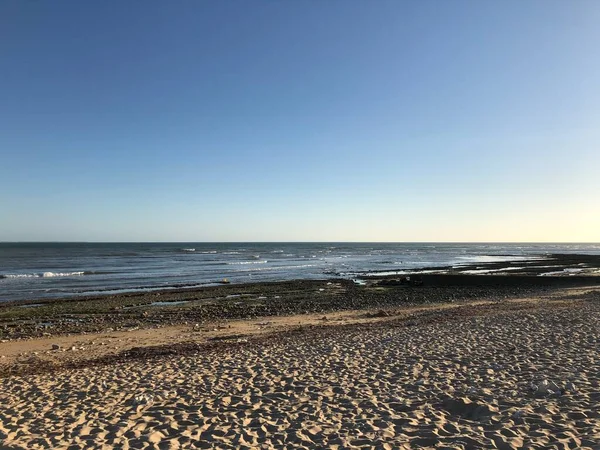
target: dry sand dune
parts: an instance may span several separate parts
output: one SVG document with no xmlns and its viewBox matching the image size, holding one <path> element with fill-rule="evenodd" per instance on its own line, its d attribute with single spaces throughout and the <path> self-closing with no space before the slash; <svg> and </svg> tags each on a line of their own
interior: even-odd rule
<svg viewBox="0 0 600 450">
<path fill-rule="evenodd" d="M 6 448 L 161 448 L 492 448 L 507 449 L 554 448 L 559 449 L 600 448 L 600 303 L 581 300 L 506 308 L 507 303 L 460 308 L 423 314 L 412 320 L 405 319 L 358 325 L 309 329 L 255 342 L 236 343 L 214 350 L 20 377 L 14 376 L 1 379 L 0 438 Z"/>
</svg>

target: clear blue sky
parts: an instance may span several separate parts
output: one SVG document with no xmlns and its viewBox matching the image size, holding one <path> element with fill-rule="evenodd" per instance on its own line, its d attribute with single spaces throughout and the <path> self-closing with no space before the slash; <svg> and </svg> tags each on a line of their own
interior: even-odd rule
<svg viewBox="0 0 600 450">
<path fill-rule="evenodd" d="M 0 240 L 177 241 L 600 241 L 600 1 L 346 1 L 93 1 L 0 1 Z"/>
</svg>

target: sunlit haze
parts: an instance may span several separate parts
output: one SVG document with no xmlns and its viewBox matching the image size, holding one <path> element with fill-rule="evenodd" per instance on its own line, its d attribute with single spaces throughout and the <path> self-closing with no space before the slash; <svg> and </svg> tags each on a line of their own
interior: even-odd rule
<svg viewBox="0 0 600 450">
<path fill-rule="evenodd" d="M 0 212 L 0 241 L 516 241 L 600 242 L 600 57 L 600 1 L 482 1 L 286 1 L 220 2 L 10 1 L 0 2 Z"/>
</svg>

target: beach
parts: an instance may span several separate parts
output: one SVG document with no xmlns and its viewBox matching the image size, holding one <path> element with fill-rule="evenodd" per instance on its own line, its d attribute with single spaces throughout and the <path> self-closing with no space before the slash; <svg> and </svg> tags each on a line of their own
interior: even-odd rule
<svg viewBox="0 0 600 450">
<path fill-rule="evenodd" d="M 545 281 L 536 283 L 529 277 L 499 279 L 474 276 L 442 280 L 425 277 L 412 285 L 397 277 L 370 281 L 365 286 L 328 280 L 218 287 L 222 300 L 215 301 L 215 290 L 194 291 L 196 296 L 210 298 L 195 305 L 181 304 L 150 306 L 156 299 L 148 296 L 106 297 L 24 308 L 16 304 L 4 308 L 2 319 L 0 414 L 0 448 L 19 449 L 44 448 L 249 448 L 502 448 L 600 448 L 600 368 L 597 357 L 600 346 L 600 287 L 597 277 L 537 277 Z M 139 321 L 132 321 L 125 302 L 134 303 Z M 162 293 L 172 302 L 189 291 Z M 83 320 L 72 322 L 76 310 Z"/>
<path fill-rule="evenodd" d="M 595 1 L 199 1 L 21 1 L 2 1 L 2 103 L 0 117 L 0 450 L 96 450 L 279 449 L 600 450 L 600 127 L 599 0 Z"/>
</svg>

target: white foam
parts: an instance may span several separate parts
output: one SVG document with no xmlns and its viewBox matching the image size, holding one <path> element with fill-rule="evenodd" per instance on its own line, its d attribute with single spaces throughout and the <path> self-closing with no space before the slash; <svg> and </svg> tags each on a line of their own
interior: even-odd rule
<svg viewBox="0 0 600 450">
<path fill-rule="evenodd" d="M 456 259 L 464 260 L 469 262 L 462 263 L 458 263 L 457 266 L 475 263 L 492 263 L 496 262 L 519 261 L 535 261 L 548 259 L 546 257 L 536 256 L 515 256 L 477 255 L 475 256 L 458 256 Z"/>
<path fill-rule="evenodd" d="M 441 274 L 447 272 L 444 270 L 431 270 L 414 270 L 406 271 L 408 270 L 394 271 L 390 271 L 376 272 L 360 274 L 360 276 L 368 277 L 379 276 L 402 275 L 408 275 L 431 274 Z"/>
<path fill-rule="evenodd" d="M 66 272 L 62 273 L 48 272 L 44 272 L 41 276 L 45 278 L 58 277 L 79 276 L 86 274 L 82 271 L 79 271 L 75 272 Z"/>
<path fill-rule="evenodd" d="M 4 274 L 0 275 L 0 278 L 12 279 L 29 278 L 44 278 L 61 277 L 78 276 L 85 275 L 85 271 L 67 272 L 52 272 L 48 271 L 48 272 L 39 273 L 19 274 Z"/>
<path fill-rule="evenodd" d="M 572 275 L 583 272 L 586 269 L 574 268 L 566 268 L 564 269 L 559 271 L 555 271 L 551 272 L 541 273 L 540 276 L 544 276 L 565 275 Z"/>
<path fill-rule="evenodd" d="M 313 267 L 317 267 L 317 265 L 315 264 L 302 264 L 298 265 L 290 265 L 276 266 L 271 269 L 276 270 L 282 270 L 291 269 L 302 268 Z"/>
<path fill-rule="evenodd" d="M 233 262 L 229 262 L 226 264 L 231 265 L 240 265 L 259 264 L 264 264 L 268 262 L 267 260 L 261 260 L 259 261 L 245 261 Z"/>
<path fill-rule="evenodd" d="M 37 274 L 4 274 L 0 276 L 4 278 L 36 278 L 40 276 Z"/>
<path fill-rule="evenodd" d="M 489 269 L 477 269 L 461 271 L 460 273 L 463 274 L 481 274 L 498 273 L 507 271 L 520 270 L 524 269 L 524 267 L 507 267 L 509 268 Z"/>
</svg>

